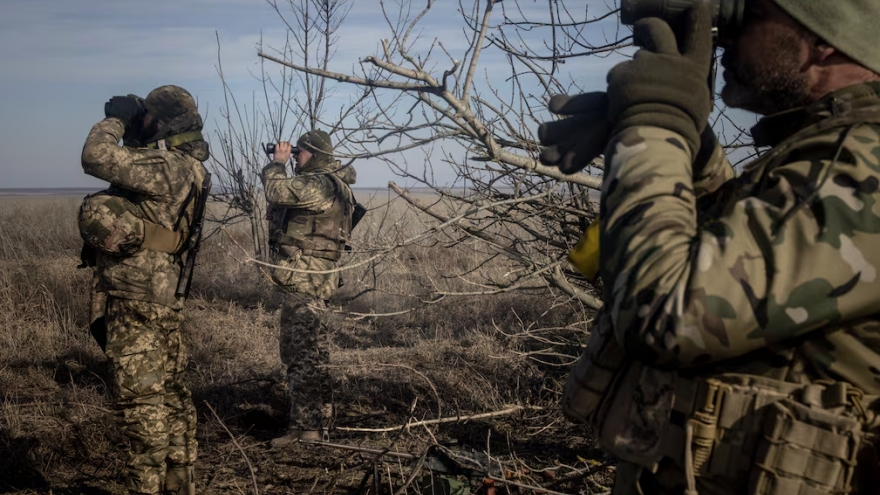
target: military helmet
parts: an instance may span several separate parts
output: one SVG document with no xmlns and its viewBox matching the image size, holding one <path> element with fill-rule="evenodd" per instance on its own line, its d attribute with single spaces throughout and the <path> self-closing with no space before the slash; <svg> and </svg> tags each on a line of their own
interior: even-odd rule
<svg viewBox="0 0 880 495">
<path fill-rule="evenodd" d="M 188 91 L 178 86 L 172 85 L 165 85 L 157 88 L 150 92 L 144 100 L 144 106 L 150 115 L 161 122 L 166 123 L 170 122 L 177 118 L 188 115 L 194 115 L 198 116 L 198 110 L 194 99 Z"/>
<path fill-rule="evenodd" d="M 322 153 L 326 155 L 332 155 L 333 151 L 332 141 L 330 136 L 327 132 L 320 130 L 312 130 L 302 135 L 297 142 L 297 146 L 314 154 L 317 153 Z"/>
<path fill-rule="evenodd" d="M 880 20 L 880 3 L 875 0 L 821 0 L 815 1 L 793 0 L 772 0 L 786 13 L 829 44 L 862 65 L 875 72 L 880 73 L 880 52 L 877 48 L 878 37 L 876 33 L 876 26 Z"/>
</svg>

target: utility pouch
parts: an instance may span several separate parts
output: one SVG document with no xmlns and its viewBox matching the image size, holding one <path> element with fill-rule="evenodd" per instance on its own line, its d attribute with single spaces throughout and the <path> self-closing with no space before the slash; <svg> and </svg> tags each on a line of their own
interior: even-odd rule
<svg viewBox="0 0 880 495">
<path fill-rule="evenodd" d="M 576 363 L 567 379 L 561 403 L 563 413 L 570 420 L 577 423 L 589 423 L 593 415 L 606 395 L 619 372 L 624 366 L 626 362 L 625 354 L 615 340 L 609 316 L 605 310 L 600 310 L 597 316 L 596 324 L 592 331 L 585 350 Z"/>
<path fill-rule="evenodd" d="M 677 375 L 674 371 L 665 371 L 647 366 L 638 361 L 630 361 L 618 373 L 607 397 L 600 405 L 593 422 L 600 447 L 620 459 L 643 467 L 653 471 L 663 456 L 663 441 L 673 408 Z"/>
<path fill-rule="evenodd" d="M 757 495 L 810 494 L 829 494 L 844 495 L 852 492 L 857 456 L 862 444 L 866 440 L 860 419 L 847 404 L 853 399 L 860 400 L 860 392 L 844 383 L 837 382 L 824 388 L 820 393 L 811 394 L 810 386 L 806 387 L 800 397 L 791 396 L 769 405 L 764 420 L 763 432 L 757 443 L 757 448 L 750 480 L 749 494 Z"/>
</svg>

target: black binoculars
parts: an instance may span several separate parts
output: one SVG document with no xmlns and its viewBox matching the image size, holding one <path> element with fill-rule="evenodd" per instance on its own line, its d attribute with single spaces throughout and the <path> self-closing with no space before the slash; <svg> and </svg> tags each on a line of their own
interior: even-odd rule
<svg viewBox="0 0 880 495">
<path fill-rule="evenodd" d="M 263 149 L 267 156 L 275 153 L 276 147 L 276 143 L 263 143 Z M 295 156 L 299 154 L 301 150 L 295 146 L 291 150 L 291 155 Z"/>
<path fill-rule="evenodd" d="M 746 0 L 622 0 L 620 5 L 621 9 L 620 16 L 622 24 L 631 25 L 640 19 L 650 17 L 658 17 L 668 22 L 673 26 L 681 20 L 684 13 L 693 5 L 698 2 L 709 2 L 712 13 L 712 25 L 717 28 L 719 34 L 736 31 L 742 24 Z"/>
</svg>

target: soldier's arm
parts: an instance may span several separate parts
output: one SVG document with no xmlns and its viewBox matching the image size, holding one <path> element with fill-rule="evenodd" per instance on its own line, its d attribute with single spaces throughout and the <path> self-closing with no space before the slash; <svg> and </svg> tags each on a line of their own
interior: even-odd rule
<svg viewBox="0 0 880 495">
<path fill-rule="evenodd" d="M 119 119 L 110 117 L 103 120 L 92 127 L 82 151 L 81 162 L 85 173 L 119 186 L 125 189 L 153 195 L 163 195 L 174 194 L 177 187 L 188 186 L 190 182 L 178 180 L 182 171 L 174 169 L 158 150 L 136 149 L 120 146 L 119 142 L 124 132 L 124 126 Z"/>
<path fill-rule="evenodd" d="M 285 168 L 285 164 L 274 160 L 264 168 L 261 175 L 267 202 L 282 206 L 307 209 L 318 210 L 334 197 L 334 185 L 331 179 L 323 175 L 312 175 L 288 177 Z"/>
<path fill-rule="evenodd" d="M 698 226 L 690 153 L 679 136 L 664 129 L 645 127 L 630 128 L 614 138 L 606 153 L 608 166 L 602 200 L 603 219 L 602 244 L 615 249 L 602 249 L 602 275 L 606 283 L 606 299 L 618 339 L 628 352 L 653 365 L 673 367 L 697 365 L 739 356 L 770 344 L 798 337 L 847 315 L 851 318 L 878 312 L 877 268 L 880 264 L 880 195 L 880 160 L 873 150 L 880 149 L 880 137 L 873 127 L 861 126 L 850 133 L 836 162 L 837 136 L 813 141 L 790 155 L 797 158 L 770 171 L 761 194 L 735 202 L 721 217 Z"/>
<path fill-rule="evenodd" d="M 709 128 L 702 137 L 702 144 L 706 150 L 701 149 L 700 154 L 706 153 L 706 158 L 697 156 L 696 163 L 705 162 L 699 168 L 693 171 L 693 185 L 694 193 L 698 198 L 715 191 L 728 181 L 734 178 L 734 170 L 730 164 L 722 148 L 712 132 Z"/>
</svg>

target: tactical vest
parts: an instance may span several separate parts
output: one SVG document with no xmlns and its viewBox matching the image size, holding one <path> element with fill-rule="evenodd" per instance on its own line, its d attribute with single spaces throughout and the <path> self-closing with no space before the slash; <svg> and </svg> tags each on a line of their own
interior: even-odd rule
<svg viewBox="0 0 880 495">
<path fill-rule="evenodd" d="M 844 495 L 852 493 L 856 467 L 880 472 L 880 465 L 859 466 L 862 449 L 876 443 L 880 427 L 880 396 L 870 396 L 846 382 L 824 380 L 805 385 L 753 375 L 720 373 L 714 375 L 686 377 L 675 371 L 663 371 L 634 360 L 618 345 L 609 313 L 601 309 L 586 349 L 567 379 L 561 409 L 570 420 L 592 424 L 602 448 L 620 459 L 654 472 L 668 462 L 684 473 L 688 495 L 697 495 L 698 478 L 719 488 L 712 493 L 745 493 L 751 495 Z M 768 165 L 805 139 L 834 128 L 845 128 L 860 124 L 880 125 L 880 105 L 829 117 L 790 136 L 762 158 Z M 876 456 L 868 461 L 877 465 Z"/>
<path fill-rule="evenodd" d="M 336 188 L 335 195 L 328 208 L 320 211 L 291 207 L 273 206 L 270 211 L 270 244 L 273 249 L 279 249 L 285 246 L 296 248 L 305 256 L 311 256 L 334 261 L 339 261 L 352 232 L 352 219 L 355 203 L 349 188 L 342 180 L 331 174 L 325 175 L 332 180 Z"/>
</svg>

